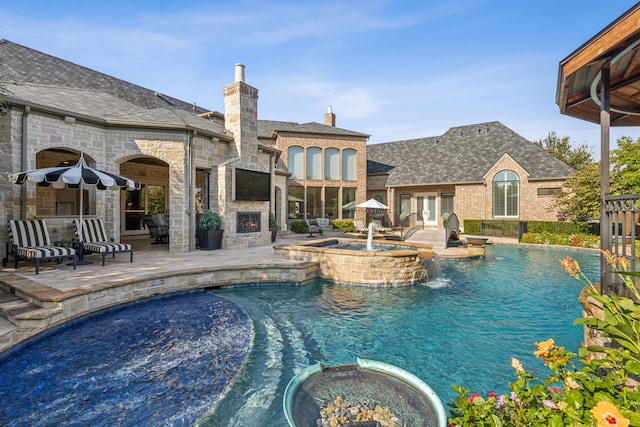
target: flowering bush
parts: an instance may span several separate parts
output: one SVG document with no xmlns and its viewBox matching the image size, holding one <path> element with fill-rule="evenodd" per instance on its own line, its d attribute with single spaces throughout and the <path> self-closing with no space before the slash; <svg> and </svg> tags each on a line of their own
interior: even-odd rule
<svg viewBox="0 0 640 427">
<path fill-rule="evenodd" d="M 603 305 L 604 319 L 582 318 L 575 321 L 601 332 L 603 336 L 611 338 L 617 345 L 610 347 L 597 347 L 581 348 L 578 355 L 557 346 L 552 339 L 534 344 L 538 347 L 534 352 L 552 372 L 544 379 L 537 378 L 527 371 L 517 359 L 512 358 L 512 364 L 518 379 L 509 384 L 512 392 L 502 395 L 488 393 L 485 397 L 459 386 L 452 386 L 459 394 L 451 404 L 449 427 L 475 426 L 515 426 L 519 427 L 542 426 L 555 426 L 640 427 L 640 388 L 632 380 L 640 376 L 640 305 L 632 299 L 614 295 L 610 296 L 601 295 L 581 271 L 578 263 L 567 256 L 562 262 L 563 267 L 572 276 L 586 283 L 588 294 Z M 640 294 L 631 280 L 632 276 L 640 277 L 638 273 L 626 271 L 627 260 L 604 251 L 606 260 L 623 279 L 624 283 L 636 300 L 640 302 Z M 602 358 L 593 358 L 593 352 L 601 352 Z M 618 264 L 622 267 L 621 271 L 617 269 Z"/>
<path fill-rule="evenodd" d="M 521 242 L 522 243 L 569 246 L 586 248 L 597 249 L 600 247 L 600 236 L 587 234 L 554 234 L 546 232 L 540 233 L 533 233 L 529 232 L 522 235 Z"/>
</svg>

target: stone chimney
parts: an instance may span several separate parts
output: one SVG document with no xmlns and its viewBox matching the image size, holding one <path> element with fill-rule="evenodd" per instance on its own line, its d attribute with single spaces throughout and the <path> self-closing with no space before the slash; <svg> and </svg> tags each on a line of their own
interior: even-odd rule
<svg viewBox="0 0 640 427">
<path fill-rule="evenodd" d="M 236 151 L 236 155 L 244 162 L 251 161 L 251 156 L 256 156 L 258 151 L 257 128 L 257 110 L 258 90 L 245 83 L 245 66 L 242 64 L 235 64 L 235 77 L 234 82 L 224 87 L 224 106 L 225 128 L 233 133 Z"/>
<path fill-rule="evenodd" d="M 334 113 L 332 111 L 332 107 L 331 104 L 328 108 L 328 112 L 324 115 L 324 124 L 327 126 L 335 127 L 336 122 L 335 121 L 336 117 Z"/>
</svg>

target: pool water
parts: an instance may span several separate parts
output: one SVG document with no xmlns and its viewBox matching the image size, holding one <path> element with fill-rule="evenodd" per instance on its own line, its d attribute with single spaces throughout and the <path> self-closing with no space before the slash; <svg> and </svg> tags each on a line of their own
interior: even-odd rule
<svg viewBox="0 0 640 427">
<path fill-rule="evenodd" d="M 193 425 L 196 412 L 199 426 L 287 426 L 282 410 L 282 396 L 289 379 L 303 368 L 318 361 L 328 365 L 354 363 L 356 356 L 390 363 L 412 372 L 429 384 L 446 405 L 456 394 L 451 388 L 454 383 L 482 393 L 508 391 L 508 383 L 516 378 L 509 361 L 512 355 L 540 376 L 549 373 L 533 355 L 534 343 L 553 337 L 556 343 L 576 352 L 582 338 L 582 327 L 572 323 L 582 312 L 577 298 L 582 285 L 563 271 L 558 260 L 568 255 L 578 260 L 589 278 L 596 281 L 599 263 L 597 253 L 524 247 L 488 246 L 486 259 L 443 261 L 441 274 L 422 285 L 384 289 L 316 283 L 303 286 L 241 286 L 176 296 L 117 310 L 119 324 L 110 318 L 111 312 L 97 318 L 105 323 L 105 328 L 87 335 L 95 318 L 79 323 L 12 354 L 0 363 L 0 417 L 7 425 L 61 425 L 55 420 L 65 420 L 64 425 Z M 67 378 L 86 368 L 80 366 L 88 357 L 92 365 L 107 366 L 107 372 L 120 372 L 124 369 L 113 353 L 128 352 L 131 345 L 148 349 L 147 359 L 158 353 L 165 355 L 157 367 L 151 367 L 142 375 L 143 383 L 134 390 L 122 389 L 119 399 L 106 393 L 111 400 L 106 403 L 113 419 L 102 422 L 96 416 L 90 423 L 82 421 L 85 413 L 101 411 L 99 398 L 91 397 L 64 408 L 61 415 L 50 416 L 56 405 L 39 413 L 34 411 L 43 402 L 50 402 L 81 390 L 92 390 L 95 379 L 83 379 L 89 383 L 70 383 Z M 15 372 L 45 371 L 54 365 L 50 358 L 63 358 L 62 367 L 46 383 L 23 385 L 24 376 Z M 137 367 L 129 361 L 127 375 L 102 377 L 98 381 L 121 382 Z M 17 408 L 1 409 L 22 395 L 22 406 L 27 407 L 28 419 Z M 253 320 L 254 346 L 248 346 L 248 325 L 243 313 Z M 179 330 L 168 323 L 179 312 L 186 320 Z M 78 354 L 97 340 L 107 343 L 88 354 Z M 235 374 L 246 354 L 246 361 L 227 390 L 221 385 Z M 167 335 L 166 342 L 144 344 L 148 337 Z M 56 342 L 58 336 L 69 331 L 80 335 Z M 182 369 L 167 383 L 165 370 Z M 232 300 L 243 310 L 239 314 L 224 303 Z M 163 411 L 175 403 L 176 416 Z M 141 351 L 139 365 L 147 365 Z M 131 332 L 120 336 L 121 328 Z M 50 424 L 35 421 L 52 419 Z M 206 307 L 219 307 L 217 312 Z"/>
</svg>

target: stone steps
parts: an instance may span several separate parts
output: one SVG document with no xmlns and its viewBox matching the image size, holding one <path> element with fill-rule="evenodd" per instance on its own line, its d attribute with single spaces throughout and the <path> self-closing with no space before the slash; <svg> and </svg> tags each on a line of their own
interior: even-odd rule
<svg viewBox="0 0 640 427">
<path fill-rule="evenodd" d="M 13 287 L 4 282 L 0 281 L 0 319 L 4 320 L 4 328 L 0 327 L 0 335 L 4 329 L 4 332 L 11 332 L 7 322 L 14 325 L 17 329 L 38 329 L 50 324 L 53 317 L 61 313 L 61 309 L 57 308 L 45 308 L 37 304 L 37 302 L 31 302 L 16 295 Z"/>
</svg>

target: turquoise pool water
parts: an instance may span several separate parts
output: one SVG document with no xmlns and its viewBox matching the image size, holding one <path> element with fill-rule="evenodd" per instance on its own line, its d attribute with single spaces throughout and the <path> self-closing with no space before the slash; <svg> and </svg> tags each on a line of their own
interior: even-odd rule
<svg viewBox="0 0 640 427">
<path fill-rule="evenodd" d="M 14 353 L 0 362 L 0 417 L 6 425 L 132 425 L 181 425 L 213 426 L 286 426 L 282 410 L 282 394 L 290 378 L 302 368 L 319 361 L 330 366 L 354 362 L 357 356 L 392 363 L 417 375 L 437 392 L 445 405 L 455 395 L 450 385 L 461 385 L 479 392 L 507 392 L 507 383 L 515 378 L 509 357 L 518 357 L 527 368 L 546 375 L 546 369 L 533 357 L 534 342 L 553 337 L 558 344 L 577 351 L 583 330 L 572 322 L 582 314 L 577 298 L 582 286 L 563 271 L 558 261 L 568 254 L 578 260 L 592 281 L 597 278 L 598 254 L 564 250 L 496 246 L 488 248 L 486 259 L 443 261 L 441 274 L 427 283 L 404 288 L 376 289 L 318 283 L 302 286 L 241 286 L 183 295 L 132 305 L 78 323 Z M 250 349 L 246 315 L 253 320 L 254 344 Z M 223 385 L 235 374 L 244 355 L 247 361 L 227 390 Z M 103 377 L 92 372 L 89 367 L 103 367 Z M 60 404 L 73 393 L 77 403 Z M 240 313 L 224 301 L 232 301 L 242 309 Z M 28 372 L 32 382 L 15 372 Z M 123 388 L 109 388 L 112 382 Z M 80 371 L 90 373 L 78 378 Z"/>
</svg>

